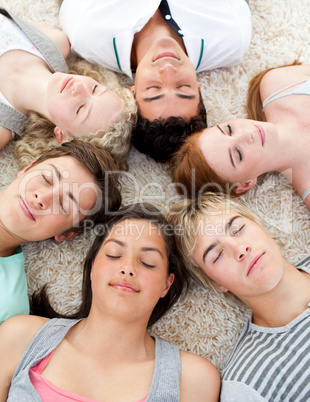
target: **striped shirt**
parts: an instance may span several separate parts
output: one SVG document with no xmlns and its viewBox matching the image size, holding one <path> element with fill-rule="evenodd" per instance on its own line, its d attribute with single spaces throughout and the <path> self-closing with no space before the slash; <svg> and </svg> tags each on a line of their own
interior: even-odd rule
<svg viewBox="0 0 310 402">
<path fill-rule="evenodd" d="M 254 324 L 250 321 L 246 324 L 228 361 L 222 373 L 222 381 L 221 402 L 229 401 L 248 402 L 254 401 L 285 402 L 297 402 L 310 401 L 310 307 L 286 326 L 275 328 L 262 327 Z M 295 266 L 309 273 L 310 255 Z"/>
</svg>

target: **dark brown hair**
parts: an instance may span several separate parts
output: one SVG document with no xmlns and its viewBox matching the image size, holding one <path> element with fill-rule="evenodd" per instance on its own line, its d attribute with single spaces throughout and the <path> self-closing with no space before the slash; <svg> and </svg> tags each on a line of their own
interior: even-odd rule
<svg viewBox="0 0 310 402">
<path fill-rule="evenodd" d="M 163 163 L 169 161 L 173 155 L 180 147 L 186 138 L 193 133 L 201 130 L 207 127 L 207 121 L 206 110 L 204 105 L 202 96 L 199 90 L 199 102 L 197 112 L 198 114 L 187 120 L 181 117 L 171 116 L 165 119 L 158 119 L 151 121 L 145 118 L 138 112 L 138 121 L 136 126 L 133 130 L 131 139 L 133 146 L 141 152 L 149 156 L 156 161 Z"/>
<path fill-rule="evenodd" d="M 177 249 L 173 232 L 164 217 L 156 207 L 146 203 L 135 204 L 123 207 L 108 218 L 105 223 L 105 230 L 97 236 L 86 257 L 84 264 L 82 291 L 82 302 L 77 312 L 71 315 L 63 315 L 56 312 L 50 305 L 47 294 L 47 284 L 38 292 L 33 294 L 31 300 L 31 313 L 52 318 L 56 317 L 69 318 L 85 318 L 89 314 L 92 302 L 92 293 L 90 275 L 92 265 L 100 249 L 103 242 L 109 233 L 116 224 L 125 220 L 147 220 L 158 227 L 165 241 L 166 250 L 168 261 L 168 274 L 173 273 L 175 278 L 166 296 L 159 299 L 149 319 L 148 326 L 153 324 L 164 315 L 167 310 L 176 302 L 181 295 L 183 290 L 187 289 L 189 281 L 187 272 Z"/>
</svg>

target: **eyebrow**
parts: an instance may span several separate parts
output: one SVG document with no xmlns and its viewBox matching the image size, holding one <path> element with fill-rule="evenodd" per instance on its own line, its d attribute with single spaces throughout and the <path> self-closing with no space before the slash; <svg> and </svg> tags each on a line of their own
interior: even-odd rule
<svg viewBox="0 0 310 402">
<path fill-rule="evenodd" d="M 49 164 L 52 168 L 59 182 L 62 180 L 62 176 L 60 172 L 57 167 L 53 164 Z M 79 209 L 79 205 L 77 201 L 71 192 L 69 192 L 68 195 L 71 200 L 75 203 L 78 209 Z"/>
<path fill-rule="evenodd" d="M 165 95 L 166 94 L 161 94 L 159 95 L 155 95 L 157 96 L 143 98 L 144 101 L 149 102 L 156 100 L 157 100 L 164 97 Z M 188 99 L 190 100 L 196 98 L 196 95 L 189 95 L 178 93 L 177 92 L 176 96 L 183 99 Z"/>
<path fill-rule="evenodd" d="M 148 247 L 144 247 L 140 250 L 144 252 L 154 251 L 158 253 L 163 258 L 164 258 L 162 253 L 161 252 L 158 248 Z M 113 238 L 109 238 L 105 243 L 106 244 L 110 242 L 114 242 L 122 247 L 126 248 L 127 247 L 126 243 Z"/>
<path fill-rule="evenodd" d="M 222 128 L 218 125 L 215 126 L 218 128 L 225 136 L 226 134 Z"/>
<path fill-rule="evenodd" d="M 202 258 L 204 263 L 208 253 L 214 249 L 219 243 L 219 241 L 216 241 L 213 243 L 204 251 L 203 256 Z M 230 229 L 232 225 L 236 219 L 241 218 L 241 216 L 239 215 L 237 215 L 233 217 L 226 223 L 225 228 L 225 233 L 229 232 Z"/>
</svg>

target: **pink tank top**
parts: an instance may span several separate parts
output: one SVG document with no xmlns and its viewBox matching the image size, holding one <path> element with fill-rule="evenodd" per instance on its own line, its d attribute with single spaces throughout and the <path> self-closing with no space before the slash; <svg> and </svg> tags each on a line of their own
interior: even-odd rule
<svg viewBox="0 0 310 402">
<path fill-rule="evenodd" d="M 29 377 L 32 384 L 35 389 L 43 402 L 70 402 L 74 401 L 81 402 L 98 402 L 98 401 L 88 398 L 77 395 L 66 391 L 59 388 L 46 379 L 41 376 L 42 372 L 48 363 L 52 355 L 53 351 L 38 363 L 29 370 Z M 147 395 L 138 401 L 136 402 L 146 402 Z"/>
</svg>

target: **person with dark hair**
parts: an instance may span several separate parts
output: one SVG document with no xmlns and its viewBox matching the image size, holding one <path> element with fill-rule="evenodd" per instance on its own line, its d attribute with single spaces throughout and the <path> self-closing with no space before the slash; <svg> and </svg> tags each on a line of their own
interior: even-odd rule
<svg viewBox="0 0 310 402">
<path fill-rule="evenodd" d="M 119 0 L 112 1 L 92 0 L 86 3 L 81 0 L 60 0 L 59 21 L 61 27 L 68 37 L 73 51 L 85 59 L 102 65 L 114 71 L 121 72 L 134 79 L 134 84 L 131 88 L 137 101 L 140 117 L 149 121 L 165 120 L 172 116 L 183 118 L 191 126 L 190 119 L 200 114 L 200 108 L 205 109 L 201 100 L 200 85 L 197 79 L 197 73 L 204 71 L 238 64 L 247 50 L 251 39 L 251 13 L 247 0 L 217 0 L 199 0 L 192 4 L 185 0 L 160 0 L 153 2 L 142 0 L 123 1 Z"/>
<path fill-rule="evenodd" d="M 72 140 L 44 154 L 36 161 L 19 173 L 17 178 L 0 192 L 0 323 L 13 315 L 29 313 L 29 305 L 27 291 L 27 283 L 24 268 L 24 257 L 21 245 L 28 242 L 45 240 L 53 237 L 57 241 L 61 241 L 71 238 L 83 230 L 86 218 L 88 222 L 87 227 L 101 222 L 108 213 L 117 210 L 121 203 L 121 198 L 116 171 L 116 166 L 111 155 L 107 152 L 88 143 L 78 140 Z"/>
<path fill-rule="evenodd" d="M 241 203 L 222 194 L 204 193 L 197 198 L 180 200 L 172 206 L 167 216 L 168 223 L 178 228 L 176 240 L 180 252 L 191 276 L 199 283 L 212 291 L 230 293 L 234 295 L 252 310 L 252 316 L 245 325 L 222 372 L 221 402 L 231 402 L 250 401 L 254 402 L 269 401 L 275 402 L 292 401 L 309 401 L 310 395 L 309 369 L 310 361 L 310 339 L 309 335 L 310 321 L 310 255 L 306 256 L 294 266 L 282 256 L 279 245 L 267 232 L 258 216 Z"/>
<path fill-rule="evenodd" d="M 49 303 L 46 287 L 33 297 L 34 312 L 58 318 L 49 319 L 39 316 L 21 316 L 11 318 L 0 327 L 0 351 L 1 355 L 0 372 L 0 398 L 10 401 L 31 400 L 55 400 L 57 394 L 58 400 L 73 400 L 154 401 L 218 401 L 220 384 L 219 374 L 213 365 L 202 357 L 182 351 L 162 340 L 151 338 L 146 328 L 159 319 L 177 300 L 187 285 L 187 275 L 176 248 L 173 232 L 168 230 L 166 221 L 157 209 L 147 204 L 137 204 L 124 207 L 108 218 L 102 231 L 95 240 L 87 255 L 84 266 L 82 301 L 77 312 L 69 316 L 56 313 Z"/>
<path fill-rule="evenodd" d="M 139 114 L 137 124 L 133 130 L 131 140 L 134 147 L 139 151 L 149 156 L 158 162 L 164 163 L 169 161 L 180 147 L 188 136 L 194 132 L 200 131 L 207 127 L 207 119 L 206 112 L 201 95 L 200 94 L 199 110 L 197 115 L 193 117 L 188 121 L 181 117 L 177 117 L 171 116 L 166 119 L 162 119 L 150 121 Z"/>
</svg>

